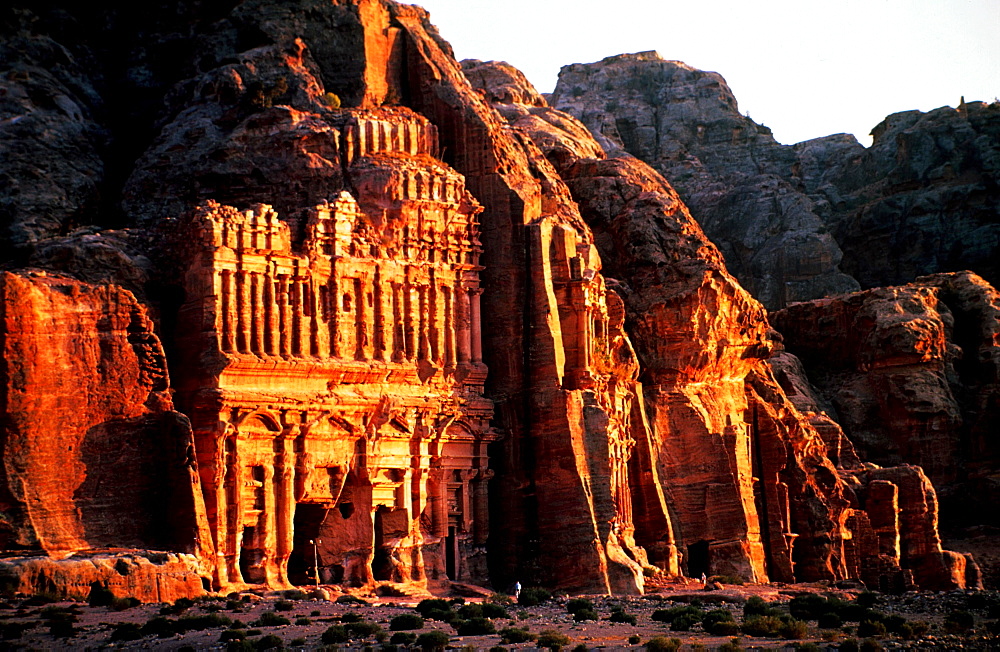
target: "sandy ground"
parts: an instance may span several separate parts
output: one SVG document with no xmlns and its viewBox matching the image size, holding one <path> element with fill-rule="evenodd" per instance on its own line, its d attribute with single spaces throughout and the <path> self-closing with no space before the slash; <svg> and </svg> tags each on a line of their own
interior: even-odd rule
<svg viewBox="0 0 1000 652">
<path fill-rule="evenodd" d="M 732 638 L 712 636 L 702 631 L 699 625 L 689 632 L 673 632 L 668 625 L 651 619 L 653 611 L 701 600 L 705 609 L 726 608 L 740 621 L 743 601 L 755 594 L 778 606 L 807 591 L 850 600 L 858 591 L 832 589 L 822 585 L 780 585 L 726 586 L 719 590 L 704 591 L 699 583 L 660 586 L 656 593 L 639 597 L 588 596 L 602 620 L 576 623 L 566 609 L 565 595 L 537 606 L 507 605 L 510 619 L 494 619 L 497 631 L 507 627 L 527 628 L 534 633 L 552 629 L 566 634 L 571 642 L 562 649 L 640 649 L 654 635 L 680 639 L 684 649 L 717 649 Z M 129 641 L 111 641 L 117 623 L 143 624 L 160 615 L 164 605 L 142 605 L 119 611 L 70 601 L 39 605 L 37 600 L 13 600 L 0 604 L 0 620 L 5 638 L 0 649 L 51 650 L 226 650 L 228 644 L 220 642 L 223 626 L 160 638 L 152 635 Z M 390 619 L 413 610 L 420 597 L 392 598 L 365 598 L 370 604 L 342 604 L 334 600 L 288 599 L 280 593 L 247 593 L 201 600 L 180 613 L 168 614 L 168 619 L 214 614 L 245 622 L 251 643 L 269 635 L 278 636 L 286 649 L 307 650 L 322 649 L 321 634 L 350 612 L 369 622 L 377 623 L 388 635 Z M 948 594 L 916 593 L 881 598 L 877 608 L 887 613 L 902 613 L 910 620 L 925 620 L 933 625 L 929 634 L 917 642 L 885 637 L 878 641 L 885 649 L 1000 649 L 1000 638 L 987 636 L 991 616 L 986 609 L 975 613 L 976 631 L 961 638 L 945 634 L 941 624 L 947 611 L 968 606 L 969 593 L 956 592 Z M 792 649 L 806 641 L 831 651 L 853 637 L 854 629 L 820 631 L 813 621 L 805 638 L 797 641 L 743 637 L 739 640 L 744 649 Z M 499 635 L 457 636 L 453 627 L 430 619 L 415 634 L 439 629 L 450 636 L 450 649 L 486 650 L 501 644 Z M 289 625 L 265 626 L 254 624 L 263 612 L 274 611 L 280 600 L 286 600 L 278 614 L 289 619 Z M 75 618 L 73 635 L 64 637 L 50 633 L 51 617 L 67 619 Z M 339 644 L 339 650 L 381 649 L 375 637 Z M 636 625 L 609 622 L 608 616 L 615 606 L 636 617 Z M 538 649 L 533 643 L 503 645 L 507 649 Z M 11 623 L 31 625 L 22 634 Z M 996 592 L 989 599 L 1000 601 Z M 483 598 L 465 598 L 470 603 Z"/>
</svg>

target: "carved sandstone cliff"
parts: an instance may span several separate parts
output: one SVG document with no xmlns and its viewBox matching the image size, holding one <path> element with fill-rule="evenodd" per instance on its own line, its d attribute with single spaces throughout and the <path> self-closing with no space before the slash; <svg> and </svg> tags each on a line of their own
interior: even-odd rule
<svg viewBox="0 0 1000 652">
<path fill-rule="evenodd" d="M 856 577 L 887 586 L 910 565 L 911 557 L 897 555 L 879 567 L 863 568 L 860 560 L 879 557 L 870 540 L 862 538 L 870 519 L 851 488 L 864 486 L 850 470 L 860 465 L 836 424 L 814 411 L 804 414 L 789 402 L 765 361 L 771 351 L 764 311 L 726 272 L 720 254 L 707 240 L 671 187 L 645 164 L 623 152 L 609 158 L 574 118 L 542 104 L 517 71 L 502 63 L 467 61 L 462 65 L 508 122 L 528 133 L 557 167 L 595 234 L 595 241 L 626 307 L 626 327 L 637 348 L 655 456 L 651 462 L 676 518 L 678 542 L 686 547 L 688 573 L 697 574 L 704 570 L 785 581 Z M 939 575 L 946 575 L 952 586 L 965 586 L 965 576 L 936 567 L 921 570 L 919 580 L 937 585 Z M 933 534 L 915 534 L 930 549 L 940 550 L 934 519 Z M 833 450 L 847 482 L 839 476 L 826 451 Z"/>
</svg>

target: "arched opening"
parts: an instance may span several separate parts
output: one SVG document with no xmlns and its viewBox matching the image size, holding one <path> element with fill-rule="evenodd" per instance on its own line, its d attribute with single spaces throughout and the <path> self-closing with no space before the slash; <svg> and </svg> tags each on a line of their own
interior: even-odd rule
<svg viewBox="0 0 1000 652">
<path fill-rule="evenodd" d="M 703 574 L 710 575 L 710 565 L 709 542 L 702 540 L 687 546 L 688 577 L 699 577 Z"/>
</svg>

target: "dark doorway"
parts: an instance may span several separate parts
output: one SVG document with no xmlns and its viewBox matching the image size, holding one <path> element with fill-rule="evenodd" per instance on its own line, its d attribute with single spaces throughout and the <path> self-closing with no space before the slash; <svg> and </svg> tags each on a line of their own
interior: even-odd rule
<svg viewBox="0 0 1000 652">
<path fill-rule="evenodd" d="M 256 538 L 256 527 L 252 526 L 248 526 L 243 529 L 242 545 L 240 552 L 240 569 L 244 582 L 252 584 L 264 583 L 265 579 L 262 566 L 263 556 L 263 552 L 259 548 Z"/>
<path fill-rule="evenodd" d="M 372 564 L 372 572 L 375 580 L 384 581 L 393 581 L 392 573 L 393 569 L 390 556 L 390 551 L 387 546 L 385 517 L 390 510 L 384 506 L 379 506 L 374 515 L 374 554 Z"/>
<path fill-rule="evenodd" d="M 328 511 L 323 504 L 298 503 L 295 510 L 294 521 L 293 550 L 289 557 L 288 568 L 289 581 L 293 584 L 300 585 L 311 585 L 315 583 L 315 562 L 317 555 L 317 551 L 311 542 L 319 538 L 321 526 L 327 515 Z M 324 565 L 320 558 L 320 567 Z"/>
<path fill-rule="evenodd" d="M 710 570 L 709 556 L 709 543 L 703 540 L 687 546 L 688 556 L 688 577 L 699 578 L 703 574 L 708 575 Z"/>
<path fill-rule="evenodd" d="M 448 534 L 445 541 L 446 571 L 447 577 L 451 580 L 457 580 L 458 569 L 457 566 L 458 557 L 457 552 L 457 540 L 456 529 L 453 525 L 448 528 Z"/>
</svg>

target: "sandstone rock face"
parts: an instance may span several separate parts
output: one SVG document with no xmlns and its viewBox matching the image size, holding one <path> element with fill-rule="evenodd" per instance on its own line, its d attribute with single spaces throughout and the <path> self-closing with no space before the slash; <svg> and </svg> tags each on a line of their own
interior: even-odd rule
<svg viewBox="0 0 1000 652">
<path fill-rule="evenodd" d="M 873 129 L 873 146 L 862 151 L 827 138 L 795 145 L 799 168 L 794 168 L 792 181 L 799 181 L 818 206 L 817 211 L 845 253 L 842 267 L 865 287 L 904 284 L 923 274 L 972 270 L 995 286 L 1000 282 L 1000 190 L 1000 103 L 964 102 L 957 108 L 943 107 L 929 112 L 909 111 L 891 115 Z"/>
<path fill-rule="evenodd" d="M 842 252 L 817 211 L 813 200 L 791 182 L 789 171 L 796 161 L 793 151 L 776 143 L 768 129 L 739 114 L 735 98 L 721 75 L 696 70 L 680 62 L 663 60 L 655 51 L 607 58 L 598 63 L 564 66 L 550 104 L 579 118 L 590 130 L 653 166 L 670 181 L 712 241 L 718 245 L 735 276 L 755 297 L 771 310 L 795 301 L 858 288 L 857 282 L 839 270 Z"/>
<path fill-rule="evenodd" d="M 955 523 L 969 524 L 991 519 L 997 495 L 994 479 L 999 459 L 995 439 L 989 434 L 998 413 L 999 301 L 997 291 L 975 274 L 966 272 L 922 277 L 911 284 L 793 305 L 773 315 L 774 324 L 783 333 L 788 350 L 800 357 L 813 382 L 864 459 L 881 464 L 918 463 L 941 491 L 947 515 Z"/>
<path fill-rule="evenodd" d="M 564 67 L 550 103 L 582 120 L 592 131 L 654 166 L 673 184 L 743 284 L 771 310 L 793 302 L 866 287 L 906 283 L 923 274 L 971 269 L 995 285 L 998 281 L 998 179 L 1000 175 L 1000 103 L 962 102 L 957 109 L 945 107 L 926 113 L 910 111 L 892 115 L 873 129 L 874 145 L 866 149 L 850 135 L 840 134 L 788 146 L 778 145 L 767 128 L 740 114 L 734 97 L 722 76 L 661 58 L 652 51 Z"/>
<path fill-rule="evenodd" d="M 194 468 L 193 443 L 187 418 L 172 410 L 163 351 L 144 310 L 126 290 L 110 285 L 96 286 L 40 273 L 4 273 L 2 277 L 2 330 L 5 427 L 3 435 L 3 548 L 8 549 L 39 549 L 59 557 L 85 549 L 120 546 L 192 551 L 198 538 L 208 537 L 200 518 L 200 489 Z"/>
<path fill-rule="evenodd" d="M 860 482 L 850 469 L 860 468 L 856 454 L 836 423 L 824 414 L 795 357 L 782 353 L 805 399 L 793 405 L 766 360 L 772 347 L 764 310 L 727 273 L 719 252 L 710 244 L 670 186 L 648 166 L 621 151 L 608 158 L 593 138 L 575 136 L 581 130 L 575 118 L 548 107 L 529 106 L 509 100 L 534 96 L 530 91 L 511 91 L 512 75 L 505 63 L 464 62 L 464 66 L 509 122 L 530 134 L 568 184 L 606 262 L 604 270 L 625 302 L 627 330 L 636 345 L 651 436 L 651 467 L 675 518 L 675 535 L 687 554 L 687 572 L 696 575 L 704 571 L 783 581 L 862 577 L 858 560 L 878 557 L 877 539 L 865 536 L 870 520 L 851 488 Z M 914 557 L 897 555 L 865 575 L 866 580 L 888 585 Z M 934 523 L 913 534 L 914 539 L 941 553 Z M 937 582 L 943 571 L 920 570 L 919 581 Z M 777 372 L 791 390 L 796 384 L 776 365 Z M 651 548 L 642 538 L 649 533 L 637 529 L 636 540 Z M 831 455 L 847 478 L 842 480 Z"/>
<path fill-rule="evenodd" d="M 71 596 L 96 583 L 149 600 L 197 592 L 201 575 L 213 590 L 326 582 L 374 590 L 382 583 L 425 583 L 434 580 L 538 584 L 569 591 L 641 594 L 648 575 L 709 572 L 783 581 L 864 577 L 878 583 L 962 586 L 969 568 L 939 547 L 930 486 L 920 471 L 878 474 L 862 467 L 790 353 L 782 366 L 765 363 L 776 344 L 762 306 L 737 284 L 674 190 L 652 169 L 544 100 L 511 66 L 474 61 L 460 66 L 421 9 L 384 0 L 247 0 L 222 7 L 184 7 L 166 25 L 178 28 L 177 63 L 170 71 L 149 70 L 147 96 L 133 108 L 139 124 L 156 125 L 157 134 L 133 143 L 135 161 L 112 155 L 118 181 L 101 186 L 124 211 L 124 228 L 48 229 L 25 258 L 76 279 L 23 270 L 3 276 L 4 413 L 3 547 L 50 554 L 51 560 L 23 558 L 1 571 L 25 588 L 49 582 Z M 153 43 L 111 67 L 93 35 L 79 52 L 101 51 L 108 89 L 133 88 L 145 57 L 168 39 L 153 24 L 164 8 L 154 4 L 147 24 L 139 11 L 94 32 L 109 38 L 127 26 Z M 839 280 L 835 250 L 823 247 L 816 283 Z M 94 550 L 104 547 L 151 548 L 178 553 L 119 553 L 113 564 Z M 892 533 L 910 527 L 909 538 L 895 550 Z M 775 287 L 794 287 L 792 264 Z M 122 220 L 101 214 L 94 221 L 122 227 Z M 153 95 L 163 108 L 154 118 L 148 107 Z"/>
</svg>

